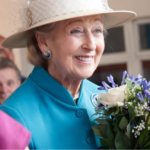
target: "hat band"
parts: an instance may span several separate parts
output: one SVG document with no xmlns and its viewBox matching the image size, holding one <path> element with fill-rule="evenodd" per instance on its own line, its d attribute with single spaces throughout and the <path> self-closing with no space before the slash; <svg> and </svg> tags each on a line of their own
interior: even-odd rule
<svg viewBox="0 0 150 150">
<path fill-rule="evenodd" d="M 23 7 L 19 10 L 22 27 L 24 29 L 28 28 L 31 26 L 44 20 L 58 16 L 66 15 L 67 14 L 83 12 L 92 10 L 93 11 L 98 11 L 96 10 L 103 11 L 112 11 L 112 9 L 110 9 L 108 5 L 107 0 L 67 0 L 27 0 L 26 3 L 22 3 L 21 6 Z"/>
</svg>

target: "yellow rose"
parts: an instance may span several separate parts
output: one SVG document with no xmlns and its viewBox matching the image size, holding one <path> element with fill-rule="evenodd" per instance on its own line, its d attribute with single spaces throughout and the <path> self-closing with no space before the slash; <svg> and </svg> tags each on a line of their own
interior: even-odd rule
<svg viewBox="0 0 150 150">
<path fill-rule="evenodd" d="M 125 95 L 124 93 L 127 88 L 127 85 L 122 85 L 122 86 L 114 88 L 109 89 L 107 93 L 103 93 L 99 95 L 98 96 L 98 102 L 109 108 L 117 106 L 123 106 L 124 104 Z"/>
</svg>

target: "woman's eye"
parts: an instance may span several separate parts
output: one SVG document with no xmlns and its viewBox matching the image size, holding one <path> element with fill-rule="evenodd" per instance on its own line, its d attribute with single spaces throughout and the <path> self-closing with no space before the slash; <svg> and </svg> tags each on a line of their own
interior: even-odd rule
<svg viewBox="0 0 150 150">
<path fill-rule="evenodd" d="M 102 33 L 102 30 L 99 28 L 98 28 L 93 31 L 96 33 Z"/>
<path fill-rule="evenodd" d="M 78 34 L 76 35 L 81 34 L 83 33 L 81 30 L 77 29 L 70 31 L 70 34 L 76 34 L 74 35 Z"/>
</svg>

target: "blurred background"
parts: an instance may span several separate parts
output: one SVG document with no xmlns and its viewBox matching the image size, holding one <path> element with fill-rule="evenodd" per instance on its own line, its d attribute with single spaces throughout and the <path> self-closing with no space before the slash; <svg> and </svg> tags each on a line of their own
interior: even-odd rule
<svg viewBox="0 0 150 150">
<path fill-rule="evenodd" d="M 112 74 L 115 78 L 115 82 L 120 85 L 122 78 L 122 71 L 127 70 L 129 74 L 136 76 L 140 73 L 143 76 L 148 80 L 150 80 L 150 8 L 149 10 L 150 4 L 150 0 L 108 0 L 109 6 L 115 10 L 129 10 L 133 11 L 137 13 L 137 17 L 135 19 L 115 28 L 108 30 L 108 35 L 106 39 L 106 45 L 104 53 L 99 65 L 99 66 L 91 78 L 88 78 L 92 81 L 100 85 L 102 81 L 106 81 L 108 75 Z M 14 27 L 10 21 L 10 15 L 13 11 L 10 5 L 10 12 L 8 6 L 8 2 L 5 0 L 0 0 L 0 34 L 6 37 L 13 33 Z M 13 52 L 15 56 L 15 62 L 24 76 L 28 76 L 31 71 L 33 67 L 27 62 L 26 57 L 26 49 L 14 49 Z"/>
</svg>

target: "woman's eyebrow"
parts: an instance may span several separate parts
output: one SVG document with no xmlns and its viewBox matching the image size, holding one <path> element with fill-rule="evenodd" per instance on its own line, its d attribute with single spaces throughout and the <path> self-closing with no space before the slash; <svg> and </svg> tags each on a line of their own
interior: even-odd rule
<svg viewBox="0 0 150 150">
<path fill-rule="evenodd" d="M 101 18 L 97 18 L 93 20 L 96 21 L 100 21 L 102 24 L 103 22 Z"/>
<path fill-rule="evenodd" d="M 78 20 L 74 20 L 68 21 L 68 22 L 66 26 L 67 26 L 73 23 L 79 22 L 83 22 L 83 20 L 81 19 L 76 19 Z M 97 21 L 101 21 L 99 22 L 103 23 L 101 18 L 95 18 L 93 21 L 93 22 Z"/>
<path fill-rule="evenodd" d="M 67 26 L 73 23 L 78 22 L 83 22 L 83 20 L 81 19 L 77 19 L 79 20 L 73 20 L 67 23 Z"/>
</svg>

